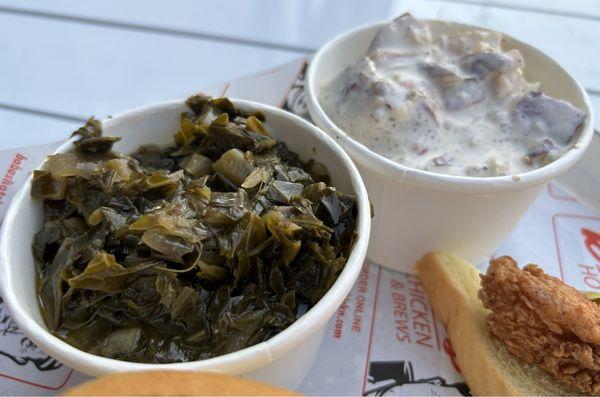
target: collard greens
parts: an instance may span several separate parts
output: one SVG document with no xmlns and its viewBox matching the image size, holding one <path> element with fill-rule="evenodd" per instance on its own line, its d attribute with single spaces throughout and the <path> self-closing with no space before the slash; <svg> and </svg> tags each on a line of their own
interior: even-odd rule
<svg viewBox="0 0 600 397">
<path fill-rule="evenodd" d="M 102 356 L 139 362 L 160 363 L 202 359 L 231 352 L 266 340 L 293 323 L 301 313 L 316 303 L 332 285 L 344 266 L 355 237 L 356 200 L 329 186 L 324 166 L 314 161 L 304 165 L 284 144 L 273 139 L 263 125 L 264 117 L 261 113 L 248 114 L 236 109 L 227 98 L 213 99 L 199 95 L 188 99 L 189 112 L 183 114 L 173 147 L 144 146 L 131 155 L 116 154 L 111 147 L 120 139 L 102 136 L 100 123 L 93 119 L 73 134 L 79 135 L 74 152 L 49 156 L 42 169 L 34 172 L 31 195 L 44 201 L 44 227 L 34 237 L 32 247 L 39 273 L 39 298 L 45 320 L 51 331 L 74 346 Z"/>
</svg>

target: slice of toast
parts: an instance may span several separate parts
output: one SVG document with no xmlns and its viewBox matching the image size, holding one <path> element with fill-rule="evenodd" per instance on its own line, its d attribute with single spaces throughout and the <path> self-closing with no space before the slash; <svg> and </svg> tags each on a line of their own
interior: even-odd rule
<svg viewBox="0 0 600 397">
<path fill-rule="evenodd" d="M 421 281 L 431 302 L 434 312 L 445 324 L 448 336 L 456 353 L 456 361 L 466 382 L 470 388 L 473 395 L 572 395 L 577 393 L 553 378 L 551 375 L 536 365 L 529 365 L 514 356 L 506 349 L 501 341 L 492 336 L 488 329 L 486 318 L 489 311 L 485 309 L 478 296 L 480 285 L 479 271 L 472 265 L 453 254 L 435 252 L 427 254 L 417 262 L 416 267 Z"/>
</svg>

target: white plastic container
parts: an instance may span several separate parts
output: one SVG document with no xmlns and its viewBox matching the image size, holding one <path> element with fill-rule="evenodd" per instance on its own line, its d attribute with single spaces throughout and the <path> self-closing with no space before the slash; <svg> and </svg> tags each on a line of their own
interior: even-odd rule
<svg viewBox="0 0 600 397">
<path fill-rule="evenodd" d="M 574 148 L 554 162 L 536 170 L 512 176 L 484 178 L 444 175 L 407 167 L 381 156 L 351 138 L 328 118 L 319 102 L 321 89 L 348 66 L 364 56 L 376 32 L 389 21 L 350 31 L 332 40 L 319 51 L 311 62 L 307 75 L 307 105 L 313 121 L 338 141 L 351 155 L 363 177 L 375 212 L 368 257 L 379 264 L 402 271 L 412 271 L 413 263 L 424 253 L 431 250 L 446 250 L 455 252 L 469 261 L 478 263 L 488 257 L 513 228 L 544 187 L 548 181 L 567 170 L 581 157 L 591 141 L 593 130 L 593 116 L 590 101 L 583 88 L 553 59 L 531 46 L 505 35 L 503 43 L 504 49 L 519 49 L 525 61 L 525 74 L 529 81 L 539 81 L 543 91 L 552 96 L 566 100 L 586 112 L 588 116 L 581 127 L 580 134 Z M 450 22 L 428 20 L 432 30 L 449 33 L 475 28 L 481 30 L 487 29 Z"/>
<path fill-rule="evenodd" d="M 235 105 L 244 110 L 261 110 L 267 117 L 266 126 L 275 138 L 284 142 L 304 160 L 317 159 L 328 167 L 333 185 L 339 190 L 356 196 L 358 207 L 357 239 L 345 268 L 334 285 L 319 302 L 291 326 L 267 341 L 233 353 L 201 361 L 169 364 L 140 364 L 106 358 L 87 353 L 69 345 L 48 332 L 40 314 L 35 285 L 36 274 L 31 248 L 33 235 L 41 229 L 43 216 L 41 202 L 30 197 L 31 178 L 16 195 L 5 217 L 0 234 L 0 290 L 5 304 L 22 331 L 42 349 L 58 360 L 79 371 L 95 376 L 117 371 L 181 369 L 211 371 L 239 374 L 288 388 L 295 388 L 304 378 L 314 361 L 323 338 L 326 324 L 351 289 L 362 267 L 367 248 L 370 228 L 370 212 L 366 190 L 356 168 L 346 153 L 327 135 L 301 118 L 276 108 L 248 101 L 234 100 Z M 188 110 L 183 100 L 176 100 L 130 111 L 103 122 L 104 135 L 124 137 L 115 145 L 116 150 L 126 153 L 133 151 L 143 144 L 170 144 L 178 128 L 181 112 Z M 71 140 L 58 148 L 57 153 L 71 150 L 73 146 Z"/>
</svg>

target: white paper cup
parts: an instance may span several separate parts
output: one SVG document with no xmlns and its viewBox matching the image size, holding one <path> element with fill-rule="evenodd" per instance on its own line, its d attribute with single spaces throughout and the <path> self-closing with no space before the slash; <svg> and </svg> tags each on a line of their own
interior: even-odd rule
<svg viewBox="0 0 600 397">
<path fill-rule="evenodd" d="M 31 247 L 33 235 L 42 228 L 43 213 L 41 202 L 30 197 L 31 177 L 14 198 L 4 220 L 0 234 L 0 287 L 4 303 L 21 330 L 42 349 L 58 360 L 79 371 L 95 376 L 118 371 L 151 370 L 200 370 L 239 374 L 288 388 L 296 388 L 313 364 L 324 335 L 326 324 L 351 289 L 362 267 L 367 249 L 370 227 L 370 213 L 367 193 L 359 174 L 349 157 L 330 137 L 301 118 L 276 108 L 248 101 L 234 100 L 235 105 L 244 110 L 260 110 L 267 116 L 266 126 L 275 138 L 285 143 L 304 160 L 317 159 L 327 165 L 333 185 L 341 191 L 356 196 L 358 209 L 357 239 L 344 269 L 333 286 L 319 302 L 292 325 L 269 340 L 245 349 L 206 360 L 171 364 L 141 364 L 106 358 L 84 352 L 62 341 L 49 332 L 41 317 L 36 291 L 36 273 Z M 188 109 L 183 100 L 176 100 L 130 111 L 103 122 L 105 136 L 123 136 L 115 146 L 116 150 L 126 153 L 134 151 L 142 144 L 170 144 L 179 125 L 180 114 Z M 59 147 L 57 153 L 69 151 L 73 148 L 72 140 Z"/>
<path fill-rule="evenodd" d="M 412 271 L 413 263 L 424 253 L 431 250 L 445 250 L 455 252 L 469 261 L 478 263 L 488 257 L 513 228 L 544 187 L 548 181 L 567 170 L 581 157 L 591 141 L 593 130 L 593 118 L 590 100 L 581 86 L 553 59 L 531 46 L 505 35 L 503 41 L 504 49 L 519 49 L 525 61 L 525 74 L 529 81 L 539 81 L 543 91 L 552 96 L 566 100 L 586 112 L 588 116 L 581 127 L 578 139 L 572 150 L 554 162 L 539 169 L 512 176 L 481 178 L 445 175 L 406 167 L 377 154 L 351 138 L 330 120 L 319 102 L 322 88 L 347 67 L 364 56 L 376 32 L 389 21 L 350 31 L 330 41 L 317 53 L 309 66 L 306 91 L 308 109 L 314 122 L 338 141 L 355 161 L 363 177 L 375 212 L 368 257 L 378 263 L 397 270 Z M 449 22 L 428 20 L 433 30 L 448 33 L 474 28 L 482 30 L 488 29 Z"/>
</svg>

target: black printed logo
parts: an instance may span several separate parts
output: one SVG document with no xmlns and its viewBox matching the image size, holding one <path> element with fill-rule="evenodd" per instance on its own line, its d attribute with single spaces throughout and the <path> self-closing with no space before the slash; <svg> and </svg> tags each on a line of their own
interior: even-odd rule
<svg viewBox="0 0 600 397">
<path fill-rule="evenodd" d="M 51 371 L 61 368 L 62 364 L 57 361 L 43 352 L 28 338 L 23 335 L 19 330 L 16 324 L 10 317 L 4 307 L 0 299 L 0 336 L 3 340 L 0 349 L 0 360 L 7 359 L 19 366 L 26 366 L 31 363 L 38 371 Z"/>
<path fill-rule="evenodd" d="M 414 375 L 412 363 L 408 361 L 375 361 L 370 363 L 368 377 L 368 386 L 364 393 L 365 396 L 369 395 L 378 396 L 404 394 L 401 389 L 409 385 L 430 385 L 430 392 L 442 395 L 454 394 L 457 395 L 470 396 L 470 392 L 467 385 L 463 382 L 451 383 L 447 383 L 443 377 L 438 376 L 419 378 Z M 440 388 L 453 389 L 455 393 L 449 393 L 449 391 L 439 390 Z M 416 394 L 424 394 L 422 391 Z"/>
</svg>

